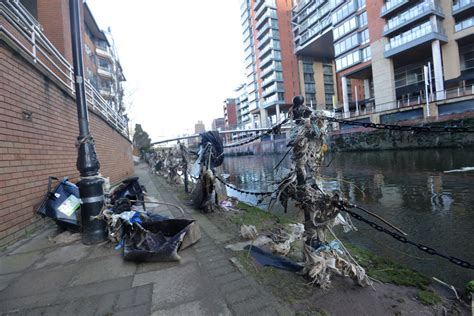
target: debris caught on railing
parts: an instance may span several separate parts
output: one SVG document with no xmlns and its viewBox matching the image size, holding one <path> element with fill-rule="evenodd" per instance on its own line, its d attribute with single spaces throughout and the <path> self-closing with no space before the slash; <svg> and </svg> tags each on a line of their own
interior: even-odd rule
<svg viewBox="0 0 474 316">
<path fill-rule="evenodd" d="M 241 225 L 240 231 L 241 237 L 247 240 L 254 240 L 257 238 L 258 234 L 256 227 L 253 225 Z"/>
</svg>

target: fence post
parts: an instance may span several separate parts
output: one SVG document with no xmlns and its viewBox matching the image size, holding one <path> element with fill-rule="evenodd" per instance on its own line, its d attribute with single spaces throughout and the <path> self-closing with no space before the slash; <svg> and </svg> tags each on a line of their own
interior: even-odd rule
<svg viewBox="0 0 474 316">
<path fill-rule="evenodd" d="M 36 47 L 36 39 L 35 28 L 36 27 L 32 26 L 32 32 L 31 36 L 32 44 L 32 53 L 34 60 L 35 64 L 37 62 Z"/>
</svg>

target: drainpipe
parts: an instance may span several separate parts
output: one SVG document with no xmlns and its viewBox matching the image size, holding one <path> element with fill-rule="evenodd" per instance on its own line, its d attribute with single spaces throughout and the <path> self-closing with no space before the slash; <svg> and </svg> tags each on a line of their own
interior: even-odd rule
<svg viewBox="0 0 474 316">
<path fill-rule="evenodd" d="M 104 203 L 103 180 L 99 175 L 100 164 L 97 156 L 93 139 L 90 133 L 84 81 L 83 51 L 82 49 L 83 45 L 81 27 L 81 22 L 80 7 L 82 4 L 82 0 L 69 0 L 72 45 L 76 100 L 78 117 L 79 131 L 79 135 L 77 139 L 78 154 L 76 166 L 80 174 L 81 179 L 77 184 L 80 193 L 81 201 L 81 217 L 82 239 L 83 244 L 88 245 L 97 244 L 107 239 L 105 222 L 101 220 L 94 220 L 90 217 L 99 215 L 102 209 Z"/>
</svg>

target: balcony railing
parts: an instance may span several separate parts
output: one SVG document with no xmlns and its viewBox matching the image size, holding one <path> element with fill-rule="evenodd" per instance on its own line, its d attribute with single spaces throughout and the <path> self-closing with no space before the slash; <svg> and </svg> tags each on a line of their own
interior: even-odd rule
<svg viewBox="0 0 474 316">
<path fill-rule="evenodd" d="M 453 14 L 459 13 L 461 11 L 469 6 L 474 6 L 474 0 L 459 0 L 455 3 L 454 3 L 452 8 Z"/>
<path fill-rule="evenodd" d="M 474 17 L 471 17 L 467 19 L 456 24 L 455 25 L 455 32 L 459 32 L 470 27 L 474 26 Z"/>
<path fill-rule="evenodd" d="M 379 104 L 369 103 L 363 106 L 359 109 L 348 113 L 339 113 L 335 115 L 341 119 L 343 116 L 353 118 L 374 113 L 378 113 L 422 105 L 426 105 L 426 95 L 421 95 L 413 98 L 405 98 L 401 100 Z M 440 91 L 436 91 L 429 95 L 429 102 L 437 102 L 436 98 L 436 94 L 443 96 L 438 101 L 452 100 L 465 97 L 474 97 L 474 85 L 458 88 L 448 89 Z M 338 106 L 342 108 L 342 105 Z"/>
<path fill-rule="evenodd" d="M 390 39 L 390 42 L 385 45 L 385 52 L 413 41 L 426 35 L 434 32 L 439 33 L 444 33 L 439 25 L 431 22 L 426 22 L 401 34 L 395 37 Z"/>
<path fill-rule="evenodd" d="M 113 58 L 111 53 L 108 48 L 96 47 L 96 54 L 99 56 L 107 58 L 111 60 Z"/>
<path fill-rule="evenodd" d="M 386 25 L 384 27 L 384 33 L 385 35 L 389 32 L 403 25 L 415 20 L 427 12 L 435 10 L 441 14 L 442 10 L 438 4 L 433 0 L 426 0 L 420 3 L 401 14 L 393 18 L 388 20 Z"/>
<path fill-rule="evenodd" d="M 27 55 L 31 58 L 34 63 L 40 66 L 61 85 L 63 89 L 74 95 L 74 84 L 73 67 L 68 61 L 54 46 L 42 32 L 42 27 L 18 0 L 0 0 L 0 20 L 7 22 L 0 24 L 0 33 L 4 33 L 6 37 Z M 87 80 L 85 87 L 87 103 L 89 109 L 103 118 L 119 132 L 123 135 L 128 138 L 128 125 L 127 120 L 112 107 Z"/>
<path fill-rule="evenodd" d="M 409 3 L 409 0 L 388 0 L 384 5 L 381 10 L 381 12 L 380 14 L 382 17 L 391 11 L 402 6 L 403 5 Z"/>
<path fill-rule="evenodd" d="M 314 37 L 321 34 L 325 29 L 331 25 L 332 21 L 331 16 L 328 16 L 316 24 L 301 35 L 300 39 L 299 46 L 301 46 Z"/>
</svg>

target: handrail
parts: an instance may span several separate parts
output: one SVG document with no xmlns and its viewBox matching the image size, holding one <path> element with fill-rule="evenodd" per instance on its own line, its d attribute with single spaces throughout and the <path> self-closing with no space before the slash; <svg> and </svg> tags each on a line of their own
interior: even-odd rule
<svg viewBox="0 0 474 316">
<path fill-rule="evenodd" d="M 11 40 L 25 53 L 32 58 L 34 63 L 40 65 L 52 76 L 69 92 L 74 96 L 74 83 L 73 68 L 69 61 L 59 52 L 42 31 L 43 29 L 39 23 L 18 0 L 0 0 L 0 15 L 7 21 L 6 25 L 0 25 L 0 32 L 5 35 Z M 86 87 L 87 104 L 89 109 L 102 117 L 115 129 L 125 137 L 129 138 L 128 123 L 126 118 L 115 110 L 87 80 Z"/>
</svg>

